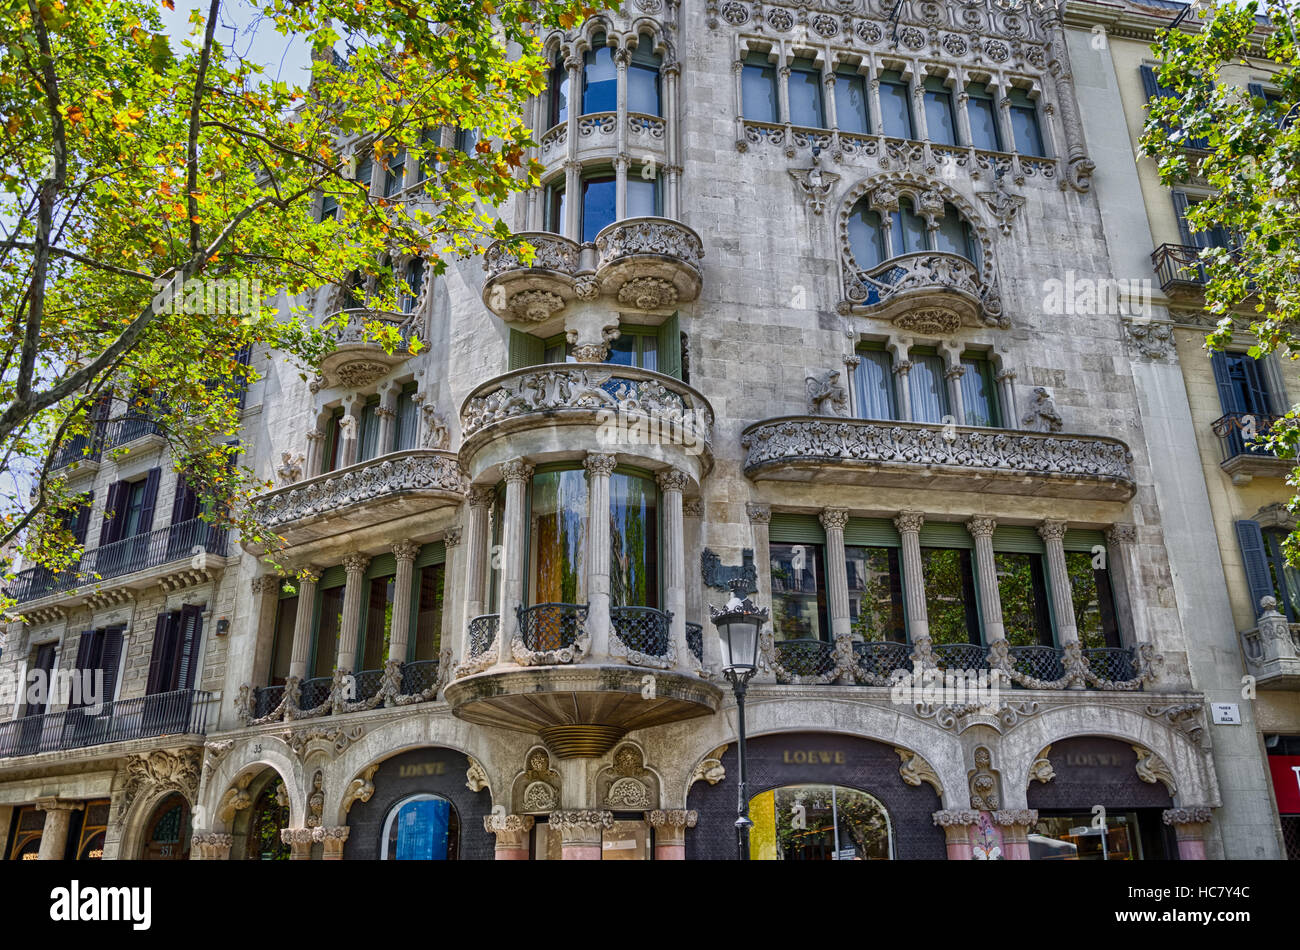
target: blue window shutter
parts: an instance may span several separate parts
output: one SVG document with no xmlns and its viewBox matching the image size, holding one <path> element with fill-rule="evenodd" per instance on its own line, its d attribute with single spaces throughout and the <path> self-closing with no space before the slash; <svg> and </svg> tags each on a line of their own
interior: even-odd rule
<svg viewBox="0 0 1300 950">
<path fill-rule="evenodd" d="M 1241 405 L 1235 388 L 1232 384 L 1227 361 L 1227 354 L 1220 352 L 1211 353 L 1211 364 L 1222 409 L 1224 413 L 1245 411 L 1245 407 Z"/>
<path fill-rule="evenodd" d="M 1253 608 L 1257 616 L 1261 613 L 1260 600 L 1265 597 L 1277 597 L 1272 582 L 1267 553 L 1259 523 L 1252 520 L 1238 520 L 1235 525 L 1250 590 Z"/>
<path fill-rule="evenodd" d="M 123 519 L 117 514 L 117 510 L 127 489 L 127 483 L 120 481 L 110 485 L 107 497 L 100 531 L 99 546 L 102 547 L 119 539 Z"/>
<path fill-rule="evenodd" d="M 146 690 L 147 694 L 152 695 L 166 691 L 165 678 L 168 673 L 166 655 L 168 651 L 172 614 L 160 612 L 157 616 L 148 672 Z"/>
<path fill-rule="evenodd" d="M 161 469 L 156 467 L 148 471 L 142 501 L 138 533 L 147 534 L 152 530 Z"/>
<path fill-rule="evenodd" d="M 104 637 L 99 667 L 103 672 L 103 687 L 102 702 L 108 703 L 113 701 L 122 647 L 124 627 L 119 626 L 108 629 L 103 632 Z"/>
<path fill-rule="evenodd" d="M 1161 95 L 1161 90 L 1153 67 L 1145 65 L 1141 65 L 1140 69 L 1142 81 L 1147 100 L 1150 101 L 1151 99 Z"/>
<path fill-rule="evenodd" d="M 203 607 L 192 605 L 186 605 L 181 610 L 180 633 L 181 641 L 175 689 L 188 690 L 194 687 L 194 672 L 198 662 L 197 653 L 200 641 Z"/>
<path fill-rule="evenodd" d="M 78 508 L 73 527 L 73 533 L 77 543 L 81 545 L 85 545 L 91 509 L 93 505 L 94 495 L 93 491 L 88 494 L 86 499 Z"/>
<path fill-rule="evenodd" d="M 1196 246 L 1196 242 L 1193 237 L 1186 217 L 1189 206 L 1189 202 L 1186 193 L 1176 190 L 1171 193 L 1181 238 L 1183 244 L 1189 246 Z"/>
</svg>

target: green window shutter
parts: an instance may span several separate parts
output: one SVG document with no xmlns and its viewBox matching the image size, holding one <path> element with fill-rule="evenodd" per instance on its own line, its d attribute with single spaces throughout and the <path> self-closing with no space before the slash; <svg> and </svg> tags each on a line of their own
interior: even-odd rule
<svg viewBox="0 0 1300 950">
<path fill-rule="evenodd" d="M 682 379 L 682 367 L 679 313 L 674 312 L 659 328 L 657 336 L 657 355 L 659 371 L 664 374 L 678 379 Z"/>
<path fill-rule="evenodd" d="M 1045 544 L 1034 528 L 1022 526 L 998 526 L 993 533 L 993 550 L 1012 553 L 1019 553 L 1042 554 L 1045 550 Z"/>
<path fill-rule="evenodd" d="M 950 548 L 967 549 L 974 548 L 973 540 L 963 523 L 951 522 L 926 522 L 920 532 L 920 543 L 922 547 Z"/>
<path fill-rule="evenodd" d="M 396 571 L 396 558 L 391 552 L 374 557 L 371 561 L 365 575 L 367 579 L 393 575 Z"/>
<path fill-rule="evenodd" d="M 340 586 L 346 583 L 346 569 L 340 564 L 331 567 L 322 572 L 317 587 L 318 591 L 333 587 Z"/>
<path fill-rule="evenodd" d="M 769 541 L 780 543 L 803 543 L 824 544 L 825 534 L 822 526 L 816 516 L 787 513 L 772 513 L 769 527 Z"/>
<path fill-rule="evenodd" d="M 851 518 L 844 531 L 844 541 L 847 546 L 888 547 L 899 547 L 901 542 L 894 524 L 888 519 L 862 518 Z"/>
<path fill-rule="evenodd" d="M 424 545 L 417 556 L 414 566 L 416 570 L 425 567 L 446 562 L 446 551 L 444 542 L 440 541 Z"/>
<path fill-rule="evenodd" d="M 1068 551 L 1079 551 L 1092 552 L 1095 546 L 1106 547 L 1106 540 L 1103 532 L 1098 530 L 1082 529 L 1068 529 L 1065 535 L 1063 543 L 1064 549 Z"/>
<path fill-rule="evenodd" d="M 508 367 L 511 371 L 529 366 L 538 365 L 544 361 L 545 343 L 541 338 L 512 329 L 509 329 Z"/>
</svg>

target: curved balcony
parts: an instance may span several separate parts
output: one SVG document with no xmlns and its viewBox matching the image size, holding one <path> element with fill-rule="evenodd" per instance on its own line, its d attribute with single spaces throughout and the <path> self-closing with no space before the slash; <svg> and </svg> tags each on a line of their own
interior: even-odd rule
<svg viewBox="0 0 1300 950">
<path fill-rule="evenodd" d="M 884 320 L 891 320 L 900 328 L 929 333 L 955 332 L 962 325 L 978 326 L 996 321 L 1002 311 L 995 292 L 982 281 L 979 268 L 967 258 L 951 253 L 926 251 L 898 256 L 868 269 L 848 274 L 846 278 L 846 305 L 851 311 Z"/>
<path fill-rule="evenodd" d="M 621 305 L 647 310 L 666 309 L 695 299 L 701 289 L 703 246 L 699 236 L 689 227 L 667 218 L 641 217 L 614 222 L 599 232 L 594 241 L 583 245 L 559 235 L 545 232 L 525 232 L 515 235 L 536 249 L 533 260 L 526 265 L 509 245 L 498 240 L 485 251 L 484 264 L 487 275 L 482 295 L 485 305 L 504 320 L 525 323 L 541 323 L 560 313 L 574 298 L 592 299 L 602 294 L 615 298 Z"/>
<path fill-rule="evenodd" d="M 464 499 L 465 483 L 458 467 L 456 453 L 439 450 L 417 449 L 388 454 L 268 492 L 254 499 L 254 515 L 265 530 L 281 536 L 290 547 L 345 535 L 364 527 L 449 506 L 459 505 Z M 265 547 L 248 538 L 240 543 L 253 554 L 264 553 Z"/>
<path fill-rule="evenodd" d="M 522 455 L 533 457 L 579 455 L 584 451 L 619 452 L 676 463 L 701 476 L 711 468 L 712 407 L 700 393 L 675 378 L 649 370 L 603 363 L 564 363 L 527 367 L 496 378 L 474 389 L 462 404 L 460 418 L 463 441 L 460 456 L 473 480 L 493 464 Z"/>
<path fill-rule="evenodd" d="M 649 607 L 626 606 L 611 608 L 610 615 L 614 652 L 625 657 L 631 665 L 658 667 L 672 666 L 676 660 L 671 637 L 672 612 Z"/>
<path fill-rule="evenodd" d="M 383 377 L 409 358 L 409 343 L 415 333 L 415 315 L 394 313 L 364 308 L 353 308 L 340 311 L 330 319 L 336 322 L 341 316 L 345 321 L 342 326 L 332 326 L 330 334 L 336 346 L 321 359 L 319 371 L 325 386 L 341 385 L 350 388 L 366 386 Z M 394 327 L 402 340 L 391 354 L 375 338 L 375 331 Z"/>
<path fill-rule="evenodd" d="M 747 427 L 742 434 L 745 474 L 752 479 L 831 482 L 839 484 L 930 488 L 1005 494 L 1126 501 L 1136 492 L 1131 453 L 1123 441 L 1103 436 L 1073 435 L 896 421 L 875 421 L 834 417 L 792 416 L 766 420 Z"/>
</svg>

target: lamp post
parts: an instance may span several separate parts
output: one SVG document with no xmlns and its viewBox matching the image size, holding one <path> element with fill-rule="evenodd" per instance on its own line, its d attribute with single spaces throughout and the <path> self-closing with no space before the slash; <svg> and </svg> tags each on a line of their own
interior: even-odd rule
<svg viewBox="0 0 1300 950">
<path fill-rule="evenodd" d="M 746 789 L 746 740 L 744 704 L 748 681 L 756 671 L 758 663 L 760 630 L 768 618 L 768 609 L 758 607 L 748 599 L 744 580 L 732 580 L 732 596 L 723 608 L 710 605 L 711 620 L 718 629 L 724 674 L 732 686 L 737 705 L 738 737 L 738 816 L 736 820 L 738 859 L 749 860 L 748 834 L 753 822 L 749 819 Z"/>
</svg>

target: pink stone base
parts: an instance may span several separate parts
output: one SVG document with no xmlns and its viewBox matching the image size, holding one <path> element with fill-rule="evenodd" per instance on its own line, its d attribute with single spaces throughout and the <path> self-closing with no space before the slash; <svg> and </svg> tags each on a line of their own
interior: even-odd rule
<svg viewBox="0 0 1300 950">
<path fill-rule="evenodd" d="M 1030 855 L 1029 846 L 1027 841 L 1019 842 L 1004 842 L 1004 852 L 1006 860 L 1030 860 Z"/>
<path fill-rule="evenodd" d="M 1178 840 L 1178 851 L 1180 860 L 1193 860 L 1202 861 L 1206 860 L 1205 844 L 1203 839 L 1182 839 Z"/>
<path fill-rule="evenodd" d="M 562 860 L 601 860 L 601 849 L 599 845 L 566 845 L 562 846 Z"/>
<path fill-rule="evenodd" d="M 969 841 L 949 841 L 947 844 L 947 856 L 948 860 L 954 860 L 967 861 L 972 860 L 972 849 Z"/>
<path fill-rule="evenodd" d="M 655 860 L 685 860 L 685 848 L 684 844 L 655 845 Z"/>
<path fill-rule="evenodd" d="M 495 852 L 495 860 L 521 860 L 525 861 L 529 860 L 529 850 L 527 847 L 519 848 L 502 848 L 498 847 Z"/>
</svg>

